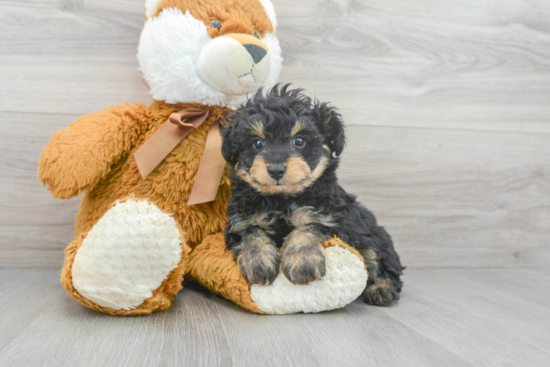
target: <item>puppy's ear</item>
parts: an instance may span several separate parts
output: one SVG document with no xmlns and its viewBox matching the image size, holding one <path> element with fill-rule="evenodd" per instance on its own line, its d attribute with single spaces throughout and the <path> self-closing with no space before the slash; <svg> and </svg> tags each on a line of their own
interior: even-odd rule
<svg viewBox="0 0 550 367">
<path fill-rule="evenodd" d="M 231 121 L 228 125 L 223 128 L 222 133 L 222 152 L 223 158 L 233 166 L 237 163 L 238 157 L 234 156 L 239 152 L 235 148 L 235 144 L 233 141 L 233 132 L 234 126 Z"/>
<path fill-rule="evenodd" d="M 234 131 L 233 133 L 235 121 L 233 119 L 228 125 L 223 128 L 222 133 L 222 154 L 225 160 L 233 166 L 235 165 L 238 159 L 237 155 L 238 153 L 238 148 L 237 144 L 233 141 L 234 135 L 233 137 Z"/>
<path fill-rule="evenodd" d="M 334 154 L 336 156 L 340 156 L 346 144 L 345 129 L 343 121 L 341 116 L 338 112 L 336 108 L 332 107 L 327 103 L 321 103 L 317 100 L 314 105 L 314 113 L 316 116 L 317 123 L 320 130 L 325 135 L 325 143 Z"/>
</svg>

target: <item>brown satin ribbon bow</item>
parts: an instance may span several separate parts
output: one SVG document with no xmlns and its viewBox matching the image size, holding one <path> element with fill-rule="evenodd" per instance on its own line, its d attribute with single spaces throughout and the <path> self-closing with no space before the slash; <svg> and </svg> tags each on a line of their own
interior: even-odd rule
<svg viewBox="0 0 550 367">
<path fill-rule="evenodd" d="M 139 171 L 144 180 L 171 152 L 184 138 L 208 119 L 210 111 L 206 109 L 194 108 L 187 108 L 171 114 L 169 118 L 137 151 L 134 155 Z M 212 201 L 215 199 L 225 166 L 225 161 L 221 153 L 222 140 L 219 125 L 226 125 L 228 120 L 221 116 L 218 121 L 211 125 L 208 132 L 204 150 L 187 205 L 193 205 Z"/>
</svg>

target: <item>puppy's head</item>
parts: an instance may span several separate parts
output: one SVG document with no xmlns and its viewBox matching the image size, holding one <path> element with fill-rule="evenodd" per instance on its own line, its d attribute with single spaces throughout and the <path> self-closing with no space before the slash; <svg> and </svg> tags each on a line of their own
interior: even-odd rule
<svg viewBox="0 0 550 367">
<path fill-rule="evenodd" d="M 224 157 L 234 168 L 236 179 L 245 182 L 265 195 L 280 194 L 294 195 L 303 191 L 326 173 L 328 168 L 336 166 L 337 160 L 345 145 L 345 136 L 343 123 L 339 114 L 326 103 L 311 100 L 300 89 L 288 90 L 289 84 L 280 89 L 276 86 L 264 95 L 261 90 L 245 103 L 230 117 L 231 121 L 224 131 L 222 151 Z"/>
</svg>

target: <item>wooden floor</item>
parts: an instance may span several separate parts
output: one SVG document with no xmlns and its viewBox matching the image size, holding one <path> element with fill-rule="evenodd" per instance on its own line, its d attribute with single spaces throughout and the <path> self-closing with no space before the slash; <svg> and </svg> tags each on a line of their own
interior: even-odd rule
<svg viewBox="0 0 550 367">
<path fill-rule="evenodd" d="M 326 366 L 468 366 L 550 366 L 550 51 L 550 0 L 274 0 L 285 62 L 280 81 L 291 82 L 339 108 L 348 127 L 349 141 L 339 173 L 341 184 L 374 211 L 391 234 L 407 269 L 403 297 L 395 308 L 375 308 L 358 301 L 342 310 L 316 315 L 262 316 L 251 314 L 194 286 L 184 289 L 171 309 L 148 317 L 118 318 L 89 311 L 67 296 L 58 279 L 64 248 L 71 240 L 80 199 L 54 200 L 36 178 L 39 154 L 54 132 L 65 127 L 78 117 L 113 104 L 151 100 L 137 69 L 136 48 L 143 21 L 142 0 L 0 0 L 0 366 Z"/>
<path fill-rule="evenodd" d="M 34 268 L 18 269 L 0 269 L 0 366 L 148 366 L 300 366 L 512 366 L 548 366 L 550 362 L 550 308 L 550 271 L 546 269 L 453 269 L 415 269 L 407 272 L 405 289 L 400 303 L 390 309 L 368 306 L 359 300 L 343 309 L 327 313 L 274 316 L 254 315 L 196 286 L 185 288 L 177 297 L 175 304 L 167 311 L 143 317 L 115 317 L 90 310 L 71 300 L 58 284 L 59 270 Z"/>
</svg>

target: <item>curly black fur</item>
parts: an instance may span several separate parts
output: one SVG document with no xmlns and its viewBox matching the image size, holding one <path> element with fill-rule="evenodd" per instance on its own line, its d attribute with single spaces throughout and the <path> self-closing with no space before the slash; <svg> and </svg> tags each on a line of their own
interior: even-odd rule
<svg viewBox="0 0 550 367">
<path fill-rule="evenodd" d="M 224 129 L 222 153 L 233 168 L 231 177 L 234 182 L 231 199 L 227 211 L 229 222 L 225 232 L 227 248 L 233 251 L 245 275 L 264 267 L 259 276 L 246 276 L 251 283 L 271 283 L 277 274 L 271 270 L 278 266 L 293 283 L 306 284 L 324 275 L 324 258 L 321 245 L 326 239 L 337 236 L 361 252 L 369 269 L 369 280 L 364 295 L 365 302 L 378 305 L 391 305 L 398 300 L 402 285 L 400 278 L 403 269 L 390 237 L 383 227 L 377 225 L 376 217 L 356 200 L 356 196 L 346 193 L 337 181 L 336 172 L 339 162 L 338 158 L 345 146 L 345 131 L 341 115 L 329 104 L 310 99 L 299 89 L 289 90 L 289 85 L 276 86 L 265 94 L 260 90 L 231 116 L 229 125 Z M 280 257 L 266 251 L 265 246 L 281 247 Z M 273 167 L 283 167 L 284 174 L 265 173 Z M 251 261 L 254 253 L 269 254 L 260 256 L 257 262 Z M 297 138 L 306 142 L 299 147 Z"/>
</svg>

